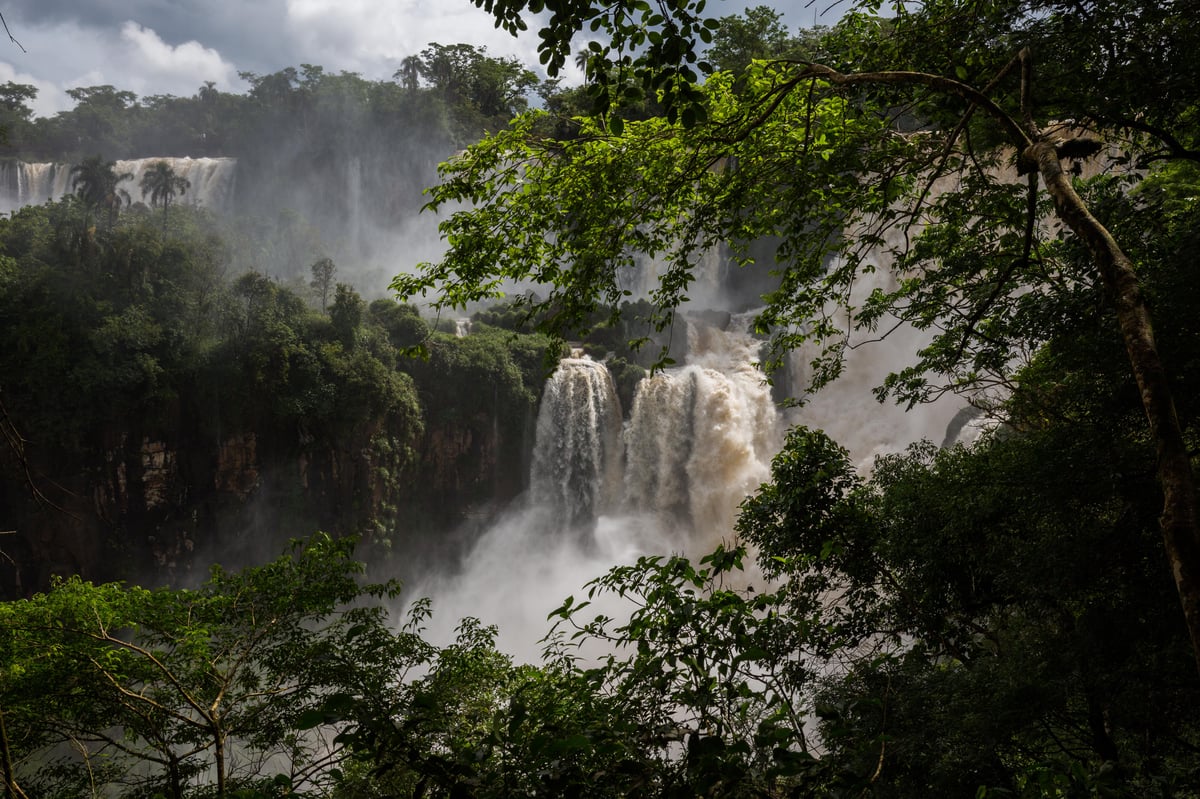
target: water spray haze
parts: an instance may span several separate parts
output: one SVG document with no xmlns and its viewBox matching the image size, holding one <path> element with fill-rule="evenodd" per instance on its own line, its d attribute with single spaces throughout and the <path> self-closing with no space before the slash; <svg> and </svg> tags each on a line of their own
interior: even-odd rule
<svg viewBox="0 0 1200 799">
<path fill-rule="evenodd" d="M 499 645 L 516 656 L 534 661 L 548 628 L 547 617 L 568 595 L 581 596 L 585 584 L 616 564 L 629 563 L 641 555 L 679 552 L 696 558 L 730 535 L 738 504 L 769 475 L 769 460 L 779 446 L 780 419 L 763 377 L 750 363 L 760 344 L 741 329 L 708 331 L 692 344 L 689 364 L 654 375 L 639 384 L 630 420 L 625 424 L 608 369 L 601 363 L 579 358 L 565 359 L 547 382 L 542 399 L 529 491 L 521 508 L 510 512 L 480 539 L 455 575 L 413 586 L 417 594 L 432 596 L 435 612 L 434 638 L 449 641 L 461 616 L 475 616 L 500 628 Z M 597 611 L 619 614 L 619 601 Z"/>
</svg>

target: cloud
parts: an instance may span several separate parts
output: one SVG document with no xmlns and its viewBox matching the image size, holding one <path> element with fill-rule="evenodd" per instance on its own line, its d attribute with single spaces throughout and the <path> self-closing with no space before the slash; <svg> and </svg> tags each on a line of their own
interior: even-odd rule
<svg viewBox="0 0 1200 799">
<path fill-rule="evenodd" d="M 49 116 L 59 111 L 70 107 L 74 102 L 66 94 L 63 88 L 51 81 L 40 79 L 30 74 L 17 71 L 10 63 L 0 62 L 0 84 L 9 82 L 34 86 L 38 91 L 38 95 L 29 105 L 33 109 L 35 116 Z"/>
<path fill-rule="evenodd" d="M 492 16 L 465 0 L 158 0 L 8 0 L 2 11 L 26 53 L 0 39 L 0 82 L 9 79 L 39 87 L 35 113 L 46 116 L 72 107 L 64 89 L 105 84 L 143 96 L 161 94 L 192 96 L 209 79 L 225 91 L 245 91 L 238 71 L 266 74 L 305 63 L 318 65 L 330 72 L 351 71 L 371 80 L 390 79 L 404 58 L 419 53 L 432 42 L 446 44 L 465 43 L 483 47 L 494 57 L 514 57 L 538 72 L 536 21 L 517 39 L 494 27 Z M 740 13 L 752 0 L 727 0 L 709 7 L 714 16 Z M 785 12 L 786 21 L 793 27 L 816 16 L 804 3 Z M 569 85 L 582 77 L 569 61 L 563 75 Z"/>
<path fill-rule="evenodd" d="M 164 94 L 191 96 L 207 81 L 212 80 L 223 90 L 240 91 L 245 87 L 237 76 L 237 67 L 217 50 L 194 41 L 170 45 L 153 29 L 132 21 L 127 21 L 115 30 L 81 26 L 74 22 L 23 26 L 18 37 L 26 51 L 0 46 L 0 83 L 8 80 L 35 85 L 40 92 L 32 105 L 37 116 L 50 116 L 73 107 L 74 102 L 64 94 L 66 89 L 108 84 L 141 96 Z"/>
<path fill-rule="evenodd" d="M 486 48 L 494 57 L 514 56 L 526 63 L 536 64 L 536 36 L 529 34 L 516 38 L 494 27 L 491 16 L 467 3 L 454 4 L 439 0 L 393 0 L 384 4 L 372 0 L 288 0 L 286 27 L 297 51 L 305 54 L 305 61 L 330 68 L 361 72 L 367 77 L 388 78 L 404 58 L 418 53 L 432 42 L 447 44 L 465 43 Z"/>
<path fill-rule="evenodd" d="M 127 69 L 134 75 L 154 75 L 153 85 L 182 85 L 187 87 L 183 92 L 189 94 L 208 81 L 213 81 L 218 87 L 227 89 L 235 83 L 237 69 L 225 61 L 217 50 L 202 46 L 199 42 L 190 41 L 174 46 L 167 44 L 156 32 L 133 21 L 126 21 L 120 29 Z"/>
</svg>

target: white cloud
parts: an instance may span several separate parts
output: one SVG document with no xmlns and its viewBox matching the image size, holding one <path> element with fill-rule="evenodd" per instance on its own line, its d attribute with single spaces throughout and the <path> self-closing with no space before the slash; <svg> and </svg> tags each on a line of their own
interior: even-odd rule
<svg viewBox="0 0 1200 799">
<path fill-rule="evenodd" d="M 286 27 L 304 61 L 319 64 L 331 69 L 358 71 L 371 78 L 388 78 L 405 57 L 418 53 L 433 41 L 443 44 L 465 43 L 487 48 L 489 53 L 498 57 L 513 56 L 528 64 L 536 64 L 536 36 L 529 34 L 516 38 L 494 27 L 491 16 L 468 3 L 448 3 L 443 0 L 393 0 L 384 4 L 373 0 L 288 0 Z"/>
<path fill-rule="evenodd" d="M 159 94 L 191 96 L 210 79 L 222 90 L 240 92 L 247 88 L 236 74 L 242 69 L 264 74 L 304 63 L 320 65 L 330 72 L 353 71 L 371 80 L 389 80 L 404 58 L 421 52 L 431 41 L 445 44 L 466 43 L 484 47 L 495 57 L 514 57 L 537 71 L 536 26 L 517 39 L 494 27 L 492 16 L 465 0 L 255 0 L 251 3 L 222 0 L 150 0 L 82 6 L 63 0 L 15 21 L 15 32 L 27 52 L 0 44 L 0 83 L 8 80 L 35 85 L 40 93 L 33 105 L 38 116 L 51 116 L 74 106 L 65 89 L 106 84 L 144 96 Z M 568 82 L 579 81 L 572 64 L 567 64 Z"/>
<path fill-rule="evenodd" d="M 35 86 L 38 91 L 38 95 L 29 105 L 33 109 L 35 116 L 51 116 L 57 112 L 71 107 L 75 103 L 66 94 L 63 88 L 51 81 L 41 79 L 24 72 L 20 72 L 10 64 L 6 62 L 0 62 L 0 83 L 6 83 L 10 82 Z"/>
<path fill-rule="evenodd" d="M 65 89 L 108 84 L 144 97 L 153 94 L 193 95 L 205 81 L 214 80 L 222 90 L 241 91 L 244 87 L 237 75 L 237 69 L 215 49 L 193 41 L 170 46 L 155 30 L 128 20 L 117 31 L 81 26 L 73 22 L 42 26 L 25 25 L 22 29 L 20 39 L 26 51 L 0 49 L 0 83 L 10 80 L 35 85 L 40 93 L 32 105 L 37 116 L 50 116 L 73 107 L 75 102 L 65 95 Z"/>
<path fill-rule="evenodd" d="M 153 85 L 147 93 L 168 93 L 191 94 L 207 81 L 212 81 L 222 88 L 230 88 L 236 76 L 236 68 L 224 60 L 218 52 L 195 41 L 190 41 L 174 46 L 165 43 L 157 33 L 132 21 L 126 21 L 121 28 L 121 39 L 124 45 L 126 68 L 132 75 L 153 75 Z M 178 85 L 186 88 L 163 92 L 157 89 L 158 85 L 169 86 Z"/>
</svg>

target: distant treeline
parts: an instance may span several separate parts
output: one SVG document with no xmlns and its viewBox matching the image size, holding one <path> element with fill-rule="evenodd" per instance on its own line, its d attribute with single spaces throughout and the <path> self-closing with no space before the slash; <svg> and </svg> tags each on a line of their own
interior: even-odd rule
<svg viewBox="0 0 1200 799">
<path fill-rule="evenodd" d="M 498 126 L 528 107 L 528 93 L 540 84 L 536 76 L 513 59 L 493 57 L 475 46 L 430 44 L 421 54 L 407 58 L 391 80 L 369 80 L 350 72 L 329 73 L 321 66 L 306 64 L 265 75 L 239 73 L 251 88 L 244 94 L 219 91 L 210 80 L 189 97 L 151 95 L 143 97 L 108 84 L 67 90 L 77 106 L 51 117 L 35 118 L 31 103 L 38 95 L 35 86 L 11 82 L 0 85 L 0 124 L 6 132 L 0 155 L 31 161 L 75 162 L 98 152 L 110 159 L 162 156 L 253 156 L 264 146 L 278 148 L 282 142 L 323 141 L 333 146 L 358 137 L 440 134 L 461 145 Z"/>
<path fill-rule="evenodd" d="M 369 80 L 351 72 L 330 73 L 320 66 L 306 64 L 265 75 L 241 73 L 250 88 L 242 94 L 221 91 L 210 81 L 189 97 L 154 95 L 143 97 L 107 84 L 69 90 L 77 106 L 48 118 L 35 118 L 31 104 L 38 94 L 34 86 L 11 82 L 0 85 L 0 158 L 77 164 L 96 155 L 107 161 L 154 157 L 235 157 L 238 162 L 234 212 L 243 219 L 255 217 L 271 228 L 311 226 L 322 242 L 309 249 L 310 261 L 327 253 L 343 260 L 371 261 L 385 248 L 372 235 L 374 231 L 395 229 L 401 220 L 415 215 L 423 202 L 422 190 L 436 181 L 436 164 L 488 131 L 504 127 L 512 116 L 526 109 L 538 78 L 514 60 L 494 57 L 471 45 L 433 45 L 406 60 L 392 80 Z M 290 219 L 279 218 L 286 209 L 295 212 Z"/>
</svg>

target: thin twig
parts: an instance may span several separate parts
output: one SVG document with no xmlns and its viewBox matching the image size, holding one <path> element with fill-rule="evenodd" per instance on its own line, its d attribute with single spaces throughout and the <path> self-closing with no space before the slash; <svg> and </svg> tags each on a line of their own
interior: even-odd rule
<svg viewBox="0 0 1200 799">
<path fill-rule="evenodd" d="M 7 23 L 4 18 L 2 13 L 0 13 L 0 24 L 3 24 L 4 29 L 10 40 L 14 44 L 24 53 L 28 52 L 15 38 L 9 29 Z"/>
</svg>

